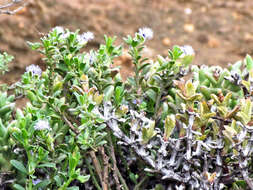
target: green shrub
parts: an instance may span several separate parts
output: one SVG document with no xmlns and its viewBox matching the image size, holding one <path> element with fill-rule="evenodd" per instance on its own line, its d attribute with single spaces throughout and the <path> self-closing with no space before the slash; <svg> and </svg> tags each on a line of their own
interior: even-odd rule
<svg viewBox="0 0 253 190">
<path fill-rule="evenodd" d="M 128 35 L 125 40 L 134 65 L 134 76 L 122 81 L 118 67 L 113 67 L 114 59 L 122 54 L 123 46 L 114 46 L 115 38 L 105 37 L 105 44 L 89 52 L 83 52 L 82 48 L 94 37 L 92 33 L 88 32 L 81 35 L 77 32 L 72 32 L 57 26 L 37 43 L 28 43 L 31 48 L 43 54 L 47 68 L 44 72 L 37 66 L 31 65 L 27 68 L 20 81 L 0 92 L 0 140 L 1 146 L 0 159 L 1 171 L 0 180 L 5 188 L 9 187 L 20 190 L 27 189 L 118 189 L 156 189 L 253 189 L 253 172 L 252 157 L 253 153 L 252 100 L 253 62 L 250 56 L 226 69 L 218 67 L 190 66 L 194 56 L 194 51 L 190 46 L 176 47 L 169 51 L 167 57 L 158 56 L 154 62 L 142 56 L 145 42 L 154 36 L 150 28 L 143 28 L 133 37 Z M 30 100 L 22 110 L 15 107 L 15 100 L 21 97 L 26 97 Z M 183 77 L 190 71 L 192 78 L 184 82 Z M 9 57 L 0 63 L 9 62 Z"/>
</svg>

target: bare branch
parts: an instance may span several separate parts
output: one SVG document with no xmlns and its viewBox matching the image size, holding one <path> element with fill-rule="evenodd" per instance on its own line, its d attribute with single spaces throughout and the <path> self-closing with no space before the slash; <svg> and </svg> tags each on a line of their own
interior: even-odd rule
<svg viewBox="0 0 253 190">
<path fill-rule="evenodd" d="M 5 14 L 12 15 L 20 11 L 21 10 L 31 2 L 29 0 L 25 1 L 27 0 L 11 0 L 13 1 L 4 5 L 0 5 L 0 14 Z M 15 6 L 17 5 L 20 4 L 20 6 L 17 6 L 19 7 L 12 9 L 14 10 L 9 10 L 9 8 L 17 7 Z"/>
</svg>

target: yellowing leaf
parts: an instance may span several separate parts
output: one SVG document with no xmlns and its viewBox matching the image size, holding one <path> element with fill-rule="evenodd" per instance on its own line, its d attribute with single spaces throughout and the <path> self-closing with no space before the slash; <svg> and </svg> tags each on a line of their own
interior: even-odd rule
<svg viewBox="0 0 253 190">
<path fill-rule="evenodd" d="M 219 98 L 214 94 L 209 95 L 211 96 L 211 97 L 215 102 L 216 103 L 219 105 L 222 103 L 220 102 Z"/>
<path fill-rule="evenodd" d="M 191 96 L 195 95 L 195 93 L 196 89 L 191 81 L 187 81 L 185 85 L 186 87 L 186 95 L 187 97 L 191 97 Z"/>
<path fill-rule="evenodd" d="M 248 81 L 242 80 L 242 85 L 245 86 L 248 91 L 250 91 L 250 82 Z"/>
<path fill-rule="evenodd" d="M 175 115 L 168 115 L 166 118 L 165 122 L 165 126 L 163 127 L 165 127 L 164 138 L 165 140 L 169 140 L 168 139 L 171 135 L 173 131 L 174 127 L 175 129 L 176 122 Z"/>
<path fill-rule="evenodd" d="M 103 100 L 104 95 L 103 94 L 101 95 L 100 96 L 98 92 L 96 92 L 93 97 L 93 101 L 96 102 L 97 105 L 101 104 Z"/>
<path fill-rule="evenodd" d="M 79 78 L 83 81 L 88 82 L 89 80 L 87 75 L 84 74 Z"/>
<path fill-rule="evenodd" d="M 153 129 L 155 129 L 155 121 L 151 121 L 148 125 L 148 126 L 143 127 L 142 132 L 142 142 L 143 144 L 147 144 L 151 138 L 155 136 L 157 132 Z"/>
<path fill-rule="evenodd" d="M 228 105 L 229 101 L 230 100 L 232 96 L 232 92 L 229 92 L 229 94 L 228 92 L 224 98 L 223 103 L 222 101 L 223 105 Z"/>
</svg>

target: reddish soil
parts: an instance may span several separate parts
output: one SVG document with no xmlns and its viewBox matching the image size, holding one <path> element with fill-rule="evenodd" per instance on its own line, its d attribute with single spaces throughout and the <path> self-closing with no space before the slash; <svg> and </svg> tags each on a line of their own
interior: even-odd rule
<svg viewBox="0 0 253 190">
<path fill-rule="evenodd" d="M 39 33 L 46 33 L 51 28 L 55 26 L 63 26 L 73 30 L 79 29 L 83 32 L 88 30 L 94 32 L 96 37 L 94 41 L 88 45 L 91 48 L 96 47 L 103 42 L 103 34 L 118 36 L 118 43 L 122 43 L 122 38 L 128 34 L 133 34 L 141 27 L 146 26 L 151 27 L 154 31 L 154 39 L 147 43 L 148 49 L 147 53 L 151 58 L 157 54 L 166 55 L 167 49 L 175 45 L 181 45 L 188 44 L 193 46 L 196 52 L 195 64 L 202 64 L 227 66 L 227 63 L 236 61 L 243 58 L 247 54 L 253 54 L 253 0 L 247 0 L 172 0 L 76 0 L 34 0 L 31 4 L 15 15 L 0 15 L 0 52 L 5 51 L 15 56 L 15 61 L 11 64 L 9 73 L 5 76 L 0 78 L 0 82 L 12 82 L 17 80 L 24 71 L 25 66 L 33 63 L 43 66 L 38 53 L 34 52 L 27 47 L 26 41 L 38 41 L 40 37 Z M 128 59 L 124 56 L 122 59 L 125 74 L 130 72 Z M 4 4 L 8 0 L 0 0 L 0 5 Z"/>
</svg>

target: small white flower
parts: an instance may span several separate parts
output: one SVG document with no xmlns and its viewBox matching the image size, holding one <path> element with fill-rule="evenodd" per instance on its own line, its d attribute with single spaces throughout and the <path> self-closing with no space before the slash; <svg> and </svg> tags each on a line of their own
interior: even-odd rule
<svg viewBox="0 0 253 190">
<path fill-rule="evenodd" d="M 63 27 L 59 26 L 57 26 L 53 28 L 52 31 L 55 31 L 56 29 L 57 34 L 61 34 L 59 33 L 64 34 L 64 32 L 65 32 Z"/>
<path fill-rule="evenodd" d="M 191 47 L 193 46 L 187 45 L 183 45 L 185 46 L 181 46 L 180 48 L 183 53 L 182 53 L 180 57 L 182 58 L 186 56 L 191 56 L 195 55 L 195 52 L 193 48 Z"/>
<path fill-rule="evenodd" d="M 60 37 L 64 39 L 68 38 L 70 34 L 70 32 L 66 31 L 68 32 L 63 33 Z"/>
<path fill-rule="evenodd" d="M 94 38 L 94 34 L 91 32 L 86 32 L 82 34 L 77 36 L 77 40 L 82 44 L 87 43 L 89 41 L 93 40 Z"/>
<path fill-rule="evenodd" d="M 42 71 L 40 67 L 37 65 L 32 64 L 32 65 L 27 66 L 26 68 L 26 72 L 31 72 L 33 77 L 35 75 L 41 76 Z"/>
<path fill-rule="evenodd" d="M 192 14 L 192 9 L 190 8 L 185 8 L 184 11 L 185 14 L 188 15 Z"/>
<path fill-rule="evenodd" d="M 50 126 L 48 121 L 44 120 L 39 120 L 34 127 L 35 130 L 51 130 Z"/>
<path fill-rule="evenodd" d="M 140 28 L 138 34 L 139 32 L 139 36 L 140 34 L 145 40 L 149 40 L 153 38 L 153 32 L 151 28 L 143 27 L 145 28 Z"/>
</svg>

